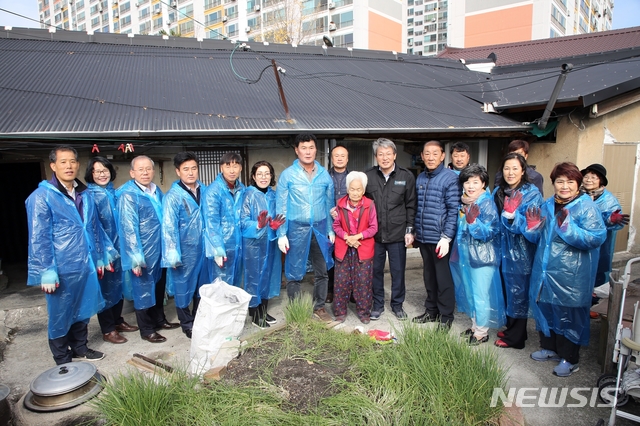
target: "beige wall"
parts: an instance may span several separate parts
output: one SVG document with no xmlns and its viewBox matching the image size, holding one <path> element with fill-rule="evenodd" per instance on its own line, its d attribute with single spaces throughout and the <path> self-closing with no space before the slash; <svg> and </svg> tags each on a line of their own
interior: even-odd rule
<svg viewBox="0 0 640 426">
<path fill-rule="evenodd" d="M 635 143 L 640 142 L 640 102 L 592 119 L 586 118 L 580 121 L 580 116 L 574 113 L 570 117 L 563 117 L 558 125 L 556 143 L 536 143 L 531 146 L 528 162 L 536 165 L 537 169 L 544 177 L 544 192 L 548 196 L 554 193 L 549 176 L 555 164 L 565 161 L 573 162 L 581 169 L 593 163 L 603 163 L 603 147 L 605 143 Z M 638 195 L 638 189 L 640 185 L 640 170 L 636 161 L 635 176 L 628 176 L 636 182 L 635 195 L 631 212 L 631 223 L 629 229 L 629 250 L 633 252 L 640 252 L 640 239 L 636 232 L 640 225 L 640 202 Z"/>
</svg>

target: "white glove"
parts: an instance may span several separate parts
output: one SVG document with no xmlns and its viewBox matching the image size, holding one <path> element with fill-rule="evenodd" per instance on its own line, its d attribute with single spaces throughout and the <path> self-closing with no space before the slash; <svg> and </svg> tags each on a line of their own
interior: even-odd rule
<svg viewBox="0 0 640 426">
<path fill-rule="evenodd" d="M 446 237 L 442 237 L 437 244 L 437 246 L 435 251 L 438 256 L 438 258 L 442 258 L 446 256 L 447 255 L 449 251 L 449 247 L 450 239 Z"/>
<path fill-rule="evenodd" d="M 43 273 L 41 277 L 41 287 L 44 292 L 50 294 L 54 292 L 59 285 L 59 279 L 57 273 L 50 270 Z"/>
<path fill-rule="evenodd" d="M 405 243 L 405 247 L 407 247 L 413 244 L 414 240 L 414 238 L 413 234 L 409 233 L 407 234 L 405 234 L 404 239 Z"/>
<path fill-rule="evenodd" d="M 328 239 L 330 240 L 331 244 L 334 244 L 335 242 L 335 234 L 332 232 L 328 234 Z"/>
<path fill-rule="evenodd" d="M 168 251 L 165 259 L 168 265 L 169 264 L 174 269 L 181 264 L 180 259 L 180 257 L 176 249 L 172 249 Z"/>
<path fill-rule="evenodd" d="M 285 254 L 288 252 L 289 248 L 289 243 L 288 239 L 285 234 L 285 236 L 279 237 L 278 240 L 278 246 L 281 252 Z"/>
<path fill-rule="evenodd" d="M 221 268 L 222 268 L 226 259 L 225 257 L 221 256 L 215 256 L 214 259 L 217 265 Z"/>
</svg>

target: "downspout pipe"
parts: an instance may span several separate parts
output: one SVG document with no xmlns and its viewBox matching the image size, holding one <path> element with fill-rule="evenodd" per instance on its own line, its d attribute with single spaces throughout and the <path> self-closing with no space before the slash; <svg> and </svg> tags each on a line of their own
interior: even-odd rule
<svg viewBox="0 0 640 426">
<path fill-rule="evenodd" d="M 542 117 L 538 123 L 538 128 L 542 130 L 546 128 L 551 113 L 554 107 L 557 100 L 559 94 L 565 82 L 568 72 L 573 69 L 573 65 L 571 63 L 567 63 L 561 65 L 561 73 L 556 83 L 549 100 L 546 106 Z"/>
</svg>

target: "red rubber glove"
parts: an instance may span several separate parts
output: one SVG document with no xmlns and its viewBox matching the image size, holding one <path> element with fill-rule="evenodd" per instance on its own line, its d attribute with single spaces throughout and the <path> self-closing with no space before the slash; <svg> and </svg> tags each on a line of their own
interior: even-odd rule
<svg viewBox="0 0 640 426">
<path fill-rule="evenodd" d="M 541 224 L 543 220 L 541 216 L 541 212 L 540 208 L 536 207 L 531 207 L 527 210 L 526 215 L 527 229 L 535 229 Z"/>
<path fill-rule="evenodd" d="M 505 197 L 504 204 L 504 209 L 507 213 L 512 214 L 517 210 L 522 201 L 522 195 L 523 194 L 518 191 L 514 192 L 511 197 Z"/>
<path fill-rule="evenodd" d="M 629 215 L 627 214 L 620 214 L 621 210 L 619 209 L 617 210 L 611 214 L 610 218 L 610 222 L 613 224 L 617 225 L 621 224 L 622 225 L 628 225 L 629 223 Z"/>
<path fill-rule="evenodd" d="M 558 213 L 557 218 L 557 222 L 558 226 L 562 228 L 562 226 L 564 223 L 569 214 L 568 210 L 564 208 L 562 208 Z"/>
<path fill-rule="evenodd" d="M 467 207 L 465 217 L 468 224 L 473 224 L 476 219 L 479 216 L 480 212 L 479 206 L 476 204 L 472 204 Z"/>
<path fill-rule="evenodd" d="M 271 218 L 269 224 L 270 228 L 275 231 L 285 222 L 285 216 L 281 214 L 277 214 L 275 218 Z"/>
<path fill-rule="evenodd" d="M 267 224 L 269 220 L 268 215 L 267 217 L 268 213 L 265 209 L 259 213 L 257 221 L 258 221 L 258 223 L 257 228 L 260 229 L 264 228 Z"/>
</svg>

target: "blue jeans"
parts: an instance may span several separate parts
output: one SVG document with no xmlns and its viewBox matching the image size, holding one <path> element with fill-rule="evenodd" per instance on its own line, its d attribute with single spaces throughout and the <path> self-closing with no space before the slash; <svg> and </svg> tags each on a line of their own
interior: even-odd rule
<svg viewBox="0 0 640 426">
<path fill-rule="evenodd" d="M 384 307 L 384 269 L 387 253 L 389 258 L 389 266 L 391 278 L 391 296 L 390 305 L 393 312 L 397 311 L 401 309 L 405 298 L 405 278 L 406 256 L 406 249 L 404 241 L 392 243 L 383 243 L 375 242 L 373 265 L 373 279 L 372 283 L 373 295 L 373 311 L 382 311 Z"/>
</svg>

